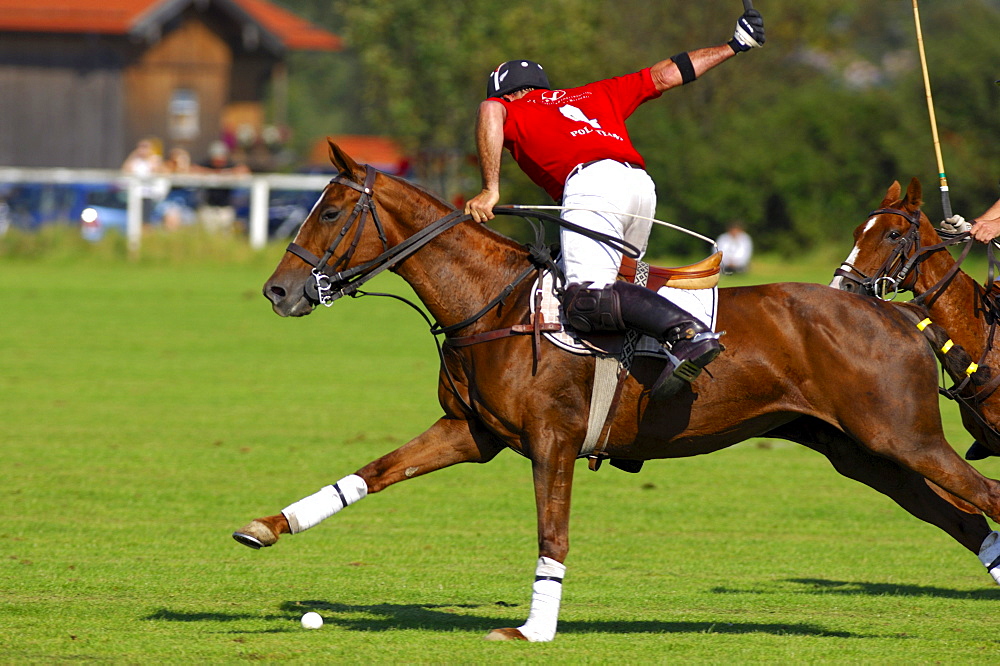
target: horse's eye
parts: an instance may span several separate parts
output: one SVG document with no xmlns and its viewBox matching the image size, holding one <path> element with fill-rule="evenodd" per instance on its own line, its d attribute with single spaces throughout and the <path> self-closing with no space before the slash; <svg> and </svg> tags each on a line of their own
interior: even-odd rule
<svg viewBox="0 0 1000 666">
<path fill-rule="evenodd" d="M 332 208 L 328 208 L 322 212 L 320 217 L 321 221 L 327 223 L 331 223 L 337 220 L 340 216 L 342 211 L 340 209 Z"/>
<path fill-rule="evenodd" d="M 889 232 L 886 236 L 888 240 L 892 241 L 896 241 L 902 237 L 902 233 L 894 230 Z"/>
</svg>

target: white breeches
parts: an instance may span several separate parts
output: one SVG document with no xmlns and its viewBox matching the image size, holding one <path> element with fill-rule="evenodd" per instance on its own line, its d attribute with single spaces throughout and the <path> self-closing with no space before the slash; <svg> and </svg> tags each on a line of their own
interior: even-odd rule
<svg viewBox="0 0 1000 666">
<path fill-rule="evenodd" d="M 573 224 L 624 240 L 645 253 L 652 224 L 648 219 L 635 219 L 632 215 L 653 218 L 656 202 L 655 185 L 645 170 L 630 167 L 613 160 L 603 160 L 578 171 L 566 181 L 562 205 L 611 212 L 602 213 L 580 210 L 563 211 L 562 217 Z M 560 236 L 563 266 L 568 283 L 593 281 L 593 288 L 600 288 L 615 281 L 623 255 L 600 242 L 562 228 Z"/>
</svg>

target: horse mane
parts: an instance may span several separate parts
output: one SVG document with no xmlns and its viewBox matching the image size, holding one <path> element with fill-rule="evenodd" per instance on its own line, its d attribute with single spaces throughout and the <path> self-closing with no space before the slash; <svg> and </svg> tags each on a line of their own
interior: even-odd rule
<svg viewBox="0 0 1000 666">
<path fill-rule="evenodd" d="M 438 194 L 423 185 L 400 176 L 386 173 L 379 170 L 379 173 L 408 187 L 416 190 L 422 194 L 438 203 L 449 212 L 457 211 L 457 207 L 446 201 Z"/>
</svg>

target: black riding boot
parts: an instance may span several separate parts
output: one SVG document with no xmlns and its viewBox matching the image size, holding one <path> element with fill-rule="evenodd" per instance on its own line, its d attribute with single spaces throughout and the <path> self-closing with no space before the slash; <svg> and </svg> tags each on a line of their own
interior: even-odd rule
<svg viewBox="0 0 1000 666">
<path fill-rule="evenodd" d="M 622 281 L 617 281 L 601 289 L 589 289 L 589 283 L 573 283 L 567 287 L 563 300 L 566 316 L 571 326 L 583 332 L 602 331 L 624 331 L 633 328 L 670 346 L 671 353 L 680 361 L 677 366 L 664 372 L 653 386 L 653 393 L 659 398 L 671 396 L 696 378 L 704 367 L 723 351 L 716 335 L 691 314 L 650 289 Z"/>
</svg>

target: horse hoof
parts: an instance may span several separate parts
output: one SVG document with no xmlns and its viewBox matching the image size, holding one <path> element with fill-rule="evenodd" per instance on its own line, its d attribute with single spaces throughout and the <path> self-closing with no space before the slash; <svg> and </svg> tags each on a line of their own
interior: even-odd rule
<svg viewBox="0 0 1000 666">
<path fill-rule="evenodd" d="M 268 547 L 277 542 L 278 538 L 269 527 L 259 521 L 255 520 L 231 534 L 237 542 L 254 549 L 259 549 L 262 547 Z"/>
<path fill-rule="evenodd" d="M 484 637 L 484 640 L 491 641 L 506 641 L 517 640 L 526 641 L 527 639 L 517 628 L 502 628 L 500 629 L 494 629 Z"/>
</svg>

